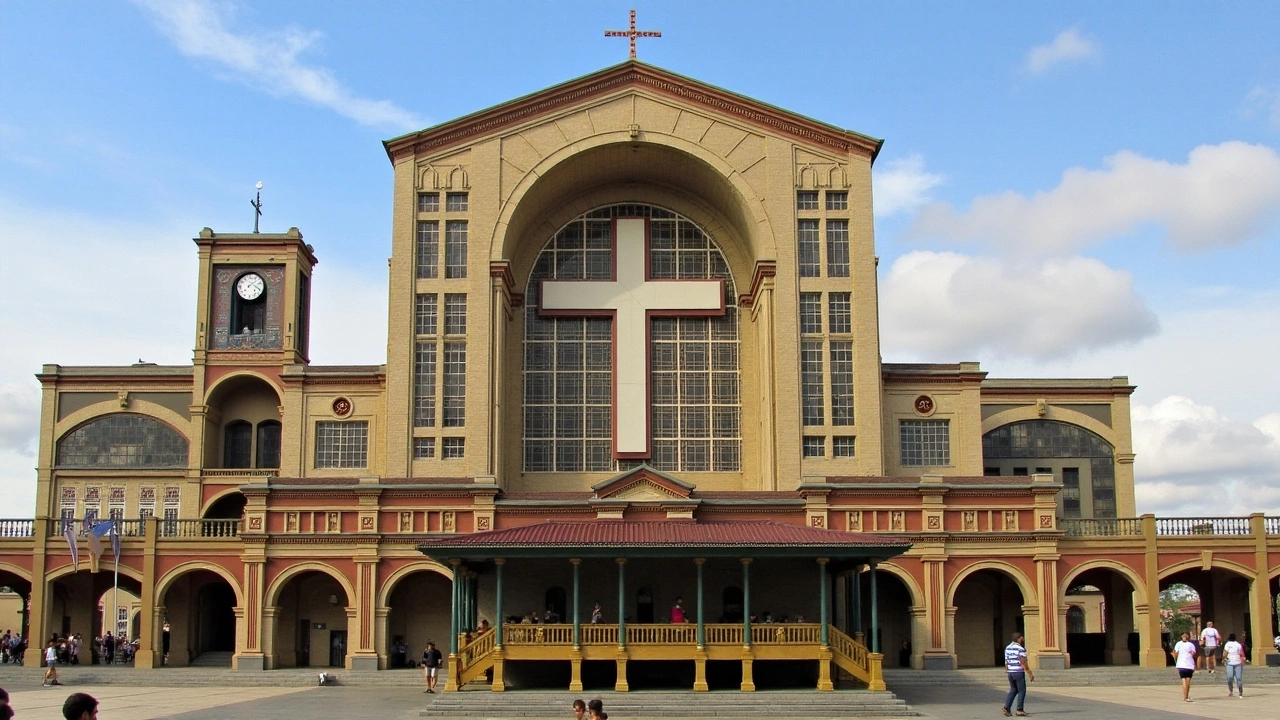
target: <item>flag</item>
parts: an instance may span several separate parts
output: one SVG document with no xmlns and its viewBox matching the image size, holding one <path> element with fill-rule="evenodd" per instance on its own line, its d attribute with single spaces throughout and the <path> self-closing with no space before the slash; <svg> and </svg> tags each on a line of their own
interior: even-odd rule
<svg viewBox="0 0 1280 720">
<path fill-rule="evenodd" d="M 90 551 L 95 559 L 100 557 L 103 551 L 101 539 L 103 535 L 111 534 L 115 525 L 114 521 L 109 520 L 97 523 L 88 531 L 88 543 Z"/>
<path fill-rule="evenodd" d="M 78 571 L 78 547 L 74 523 L 72 520 L 64 521 L 64 528 L 63 535 L 68 542 L 70 555 L 74 569 Z"/>
<path fill-rule="evenodd" d="M 110 541 L 113 552 L 116 565 L 118 565 L 121 549 L 121 540 L 119 530 L 117 523 L 113 521 L 110 531 Z"/>
</svg>

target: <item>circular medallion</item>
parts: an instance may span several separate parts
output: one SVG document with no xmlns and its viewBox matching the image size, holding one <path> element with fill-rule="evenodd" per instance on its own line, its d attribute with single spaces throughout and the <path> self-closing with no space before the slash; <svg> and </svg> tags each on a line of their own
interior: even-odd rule
<svg viewBox="0 0 1280 720">
<path fill-rule="evenodd" d="M 239 296 L 243 299 L 249 301 L 255 300 L 262 295 L 265 289 L 265 282 L 263 278 L 256 273 L 251 272 L 240 277 L 236 284 L 236 290 Z"/>
<path fill-rule="evenodd" d="M 914 409 L 918 414 L 925 415 L 931 414 L 935 408 L 935 404 L 932 398 L 926 395 L 922 395 L 915 398 L 913 405 Z"/>
<path fill-rule="evenodd" d="M 332 407 L 333 414 L 339 417 L 345 417 L 351 414 L 353 409 L 353 405 L 351 401 L 343 396 L 333 400 Z"/>
</svg>

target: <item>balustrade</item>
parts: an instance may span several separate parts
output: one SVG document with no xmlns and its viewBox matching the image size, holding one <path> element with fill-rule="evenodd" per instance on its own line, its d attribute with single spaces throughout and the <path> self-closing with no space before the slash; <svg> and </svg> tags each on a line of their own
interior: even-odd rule
<svg viewBox="0 0 1280 720">
<path fill-rule="evenodd" d="M 0 519 L 0 538 L 25 538 L 34 537 L 34 521 L 27 519 Z"/>
<path fill-rule="evenodd" d="M 1157 535 L 1170 536 L 1185 536 L 1204 535 L 1227 536 L 1249 536 L 1252 532 L 1249 517 L 1209 517 L 1207 518 L 1156 518 L 1156 529 Z"/>
<path fill-rule="evenodd" d="M 1071 519 L 1059 519 L 1059 526 L 1064 532 L 1067 537 L 1138 537 L 1142 536 L 1141 522 L 1140 518 L 1092 519 L 1085 519 L 1073 518 Z"/>
</svg>

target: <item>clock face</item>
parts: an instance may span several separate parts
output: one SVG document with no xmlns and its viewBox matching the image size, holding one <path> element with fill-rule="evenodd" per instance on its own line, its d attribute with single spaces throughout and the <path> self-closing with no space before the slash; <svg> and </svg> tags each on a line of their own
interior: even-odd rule
<svg viewBox="0 0 1280 720">
<path fill-rule="evenodd" d="M 265 283 L 262 277 L 255 273 L 248 273 L 240 278 L 236 284 L 236 289 L 238 296 L 245 300 L 254 300 L 261 296 L 265 289 Z"/>
</svg>

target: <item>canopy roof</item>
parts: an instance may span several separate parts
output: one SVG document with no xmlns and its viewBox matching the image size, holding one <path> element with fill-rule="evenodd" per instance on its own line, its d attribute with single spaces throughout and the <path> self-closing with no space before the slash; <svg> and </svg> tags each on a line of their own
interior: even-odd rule
<svg viewBox="0 0 1280 720">
<path fill-rule="evenodd" d="M 872 534 L 835 531 L 768 521 L 754 522 L 702 522 L 694 520 L 648 521 L 606 520 L 552 521 L 514 528 L 433 538 L 417 546 L 423 554 L 440 561 L 452 559 L 473 560 L 512 557 L 823 557 L 835 559 L 884 559 L 902 554 L 910 548 L 911 542 Z"/>
</svg>

